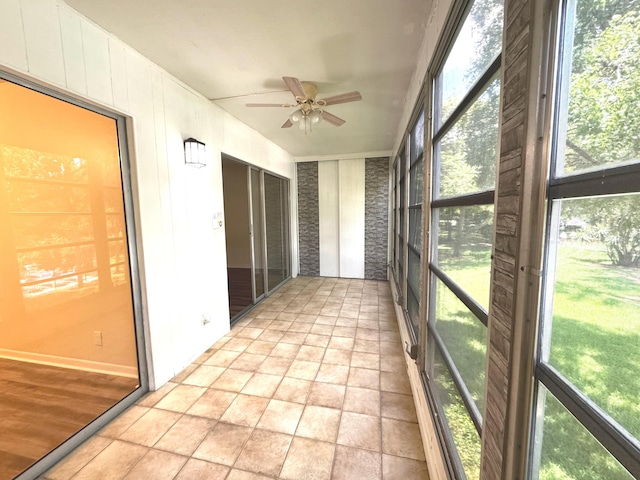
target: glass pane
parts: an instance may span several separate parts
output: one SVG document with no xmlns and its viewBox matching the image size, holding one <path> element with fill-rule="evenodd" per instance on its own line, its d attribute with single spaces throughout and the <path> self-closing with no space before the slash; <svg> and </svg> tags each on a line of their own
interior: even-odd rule
<svg viewBox="0 0 640 480">
<path fill-rule="evenodd" d="M 568 92 L 569 97 L 567 111 L 562 111 L 561 125 L 566 125 L 566 137 L 561 139 L 565 146 L 563 156 L 561 151 L 557 164 L 558 176 L 631 161 L 637 162 L 640 157 L 640 143 L 637 138 L 640 127 L 640 111 L 637 107 L 640 102 L 640 41 L 638 34 L 640 19 L 637 1 L 602 2 L 578 1 L 573 42 L 565 49 L 572 54 Z"/>
<path fill-rule="evenodd" d="M 422 215 L 422 210 L 419 208 L 410 208 L 409 211 L 409 238 L 408 243 L 419 251 L 421 247 L 421 237 Z"/>
<path fill-rule="evenodd" d="M 444 413 L 445 419 L 454 441 L 457 452 L 460 458 L 467 478 L 475 480 L 480 479 L 480 463 L 481 441 L 476 429 L 439 351 L 436 349 L 434 354 L 433 377 L 433 384 L 437 401 Z"/>
<path fill-rule="evenodd" d="M 251 169 L 251 180 L 252 222 L 253 224 L 252 235 L 254 258 L 254 277 L 256 297 L 260 297 L 264 292 L 264 265 L 263 242 L 263 231 L 264 233 L 262 218 L 262 197 L 260 187 L 260 171 Z"/>
<path fill-rule="evenodd" d="M 286 279 L 289 275 L 288 219 L 286 215 L 287 201 L 287 186 L 286 181 L 272 175 L 264 173 L 264 181 L 266 221 L 267 257 L 268 279 L 268 287 L 269 291 Z"/>
<path fill-rule="evenodd" d="M 119 147 L 116 120 L 6 81 L 0 81 L 0 261 L 0 350 L 4 353 L 0 365 L 4 379 L 11 378 L 10 387 L 0 387 L 1 416 L 0 445 L 19 445 L 21 454 L 0 459 L 0 477 L 12 478 L 111 408 L 139 386 L 132 290 L 120 171 Z M 43 433 L 43 424 L 54 417 L 56 426 Z M 29 417 L 32 421 L 18 421 Z"/>
<path fill-rule="evenodd" d="M 421 159 L 412 167 L 409 173 L 410 175 L 409 205 L 414 205 L 422 203 L 423 190 L 423 163 Z"/>
<path fill-rule="evenodd" d="M 439 80 L 442 87 L 442 113 L 438 125 L 444 123 L 473 85 L 501 51 L 503 15 L 503 0 L 477 0 L 473 5 L 459 33 L 443 67 Z"/>
<path fill-rule="evenodd" d="M 542 438 L 540 457 L 539 474 L 536 478 L 543 480 L 592 480 L 596 479 L 617 480 L 632 480 L 633 476 L 587 431 L 555 397 L 540 385 L 542 402 L 544 402 L 544 417 L 538 419 L 538 436 Z"/>
<path fill-rule="evenodd" d="M 445 345 L 480 412 L 484 411 L 484 386 L 486 355 L 487 329 L 449 289 L 440 280 L 436 280 L 436 328 Z"/>
<path fill-rule="evenodd" d="M 465 207 L 449 207 L 435 210 L 438 217 L 437 256 L 437 265 L 488 312 L 493 228 L 493 206 L 489 205 Z"/>
<path fill-rule="evenodd" d="M 411 165 L 421 156 L 423 152 L 424 142 L 424 111 L 418 119 L 411 134 Z"/>
<path fill-rule="evenodd" d="M 440 154 L 439 189 L 437 195 L 443 198 L 456 196 L 494 189 L 495 181 L 497 157 L 500 90 L 500 80 L 496 78 L 444 136 L 439 142 Z"/>
<path fill-rule="evenodd" d="M 412 289 L 408 289 L 407 296 L 407 309 L 412 328 L 417 338 L 418 337 L 419 329 L 419 303 L 417 299 L 411 290 Z"/>
<path fill-rule="evenodd" d="M 412 249 L 408 248 L 408 275 L 407 280 L 409 284 L 413 289 L 416 294 L 420 292 L 420 257 L 415 254 Z"/>
<path fill-rule="evenodd" d="M 639 286 L 640 278 L 640 216 L 640 194 L 608 197 L 557 201 L 553 208 L 561 208 L 559 231 L 555 232 L 558 246 L 555 264 L 555 282 L 553 287 L 552 330 L 549 362 L 577 387 L 637 438 L 640 438 L 640 416 L 637 408 L 640 395 L 640 303 Z"/>
</svg>

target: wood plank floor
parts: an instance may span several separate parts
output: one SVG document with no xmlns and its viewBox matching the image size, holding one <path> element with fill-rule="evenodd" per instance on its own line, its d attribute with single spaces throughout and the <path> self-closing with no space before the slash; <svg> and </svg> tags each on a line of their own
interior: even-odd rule
<svg viewBox="0 0 640 480">
<path fill-rule="evenodd" d="M 4 359 L 0 358 L 0 479 L 9 479 L 14 477 L 114 405 L 137 387 L 139 380 L 129 378 Z"/>
</svg>

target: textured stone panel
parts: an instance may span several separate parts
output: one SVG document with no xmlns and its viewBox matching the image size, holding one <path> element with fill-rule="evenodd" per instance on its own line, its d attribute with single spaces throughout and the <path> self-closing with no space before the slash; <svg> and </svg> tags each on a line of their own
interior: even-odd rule
<svg viewBox="0 0 640 480">
<path fill-rule="evenodd" d="M 300 274 L 306 276 L 320 276 L 319 247 L 319 223 L 318 162 L 304 162 L 297 164 L 298 192 L 298 225 Z"/>
<path fill-rule="evenodd" d="M 387 280 L 388 246 L 388 224 L 389 158 L 366 159 L 365 166 L 365 279 Z"/>
</svg>

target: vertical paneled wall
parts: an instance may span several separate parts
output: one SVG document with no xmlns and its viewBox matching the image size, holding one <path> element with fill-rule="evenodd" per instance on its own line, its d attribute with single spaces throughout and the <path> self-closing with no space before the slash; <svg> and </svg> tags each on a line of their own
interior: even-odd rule
<svg viewBox="0 0 640 480">
<path fill-rule="evenodd" d="M 319 216 L 318 193 L 318 162 L 297 163 L 298 195 L 299 263 L 300 274 L 308 276 L 316 276 L 320 275 L 319 249 Z"/>
<path fill-rule="evenodd" d="M 319 221 L 320 268 L 320 276 L 340 277 L 340 241 L 339 208 L 339 192 L 338 188 L 339 174 L 338 161 L 325 161 L 318 164 Z"/>
<path fill-rule="evenodd" d="M 389 158 L 373 158 L 366 159 L 365 168 L 365 263 L 365 279 L 387 280 L 388 246 L 388 216 L 389 186 Z"/>
<path fill-rule="evenodd" d="M 384 158 L 370 159 L 356 159 L 298 163 L 298 212 L 301 274 L 385 280 L 388 254 L 388 222 L 389 158 Z"/>
</svg>

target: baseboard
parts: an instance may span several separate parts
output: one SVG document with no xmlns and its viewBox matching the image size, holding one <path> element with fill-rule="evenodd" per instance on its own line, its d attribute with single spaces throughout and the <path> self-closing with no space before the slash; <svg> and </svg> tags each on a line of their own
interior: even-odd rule
<svg viewBox="0 0 640 480">
<path fill-rule="evenodd" d="M 419 370 L 414 360 L 410 358 L 406 353 L 404 357 L 407 364 L 407 371 L 409 378 L 413 396 L 427 464 L 429 472 L 429 478 L 432 480 L 449 480 L 448 470 L 446 469 L 444 458 L 436 432 L 434 422 L 428 405 Z M 400 333 L 402 345 L 408 344 L 412 344 L 402 310 L 400 305 L 394 302 L 395 311 Z M 395 283 L 391 275 L 390 286 L 394 299 L 398 294 Z"/>
<path fill-rule="evenodd" d="M 52 355 L 18 351 L 0 348 L 0 358 L 6 359 L 59 367 L 124 377 L 133 378 L 138 378 L 138 368 L 114 364 L 110 364 L 86 360 L 63 357 Z"/>
</svg>

